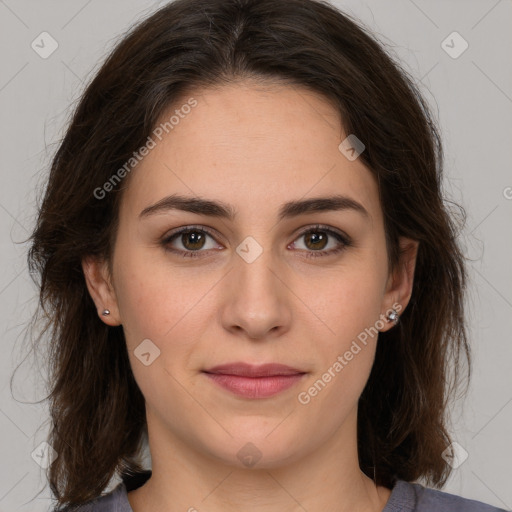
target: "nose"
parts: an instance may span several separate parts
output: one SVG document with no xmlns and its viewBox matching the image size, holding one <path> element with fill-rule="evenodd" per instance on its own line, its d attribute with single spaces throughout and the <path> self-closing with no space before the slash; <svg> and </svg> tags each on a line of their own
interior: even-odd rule
<svg viewBox="0 0 512 512">
<path fill-rule="evenodd" d="M 221 315 L 221 320 L 224 328 L 234 334 L 252 339 L 266 339 L 270 337 L 278 337 L 290 329 L 292 315 L 291 306 L 292 294 L 290 288 L 286 284 L 286 276 L 273 259 L 270 251 L 264 251 L 256 260 L 249 263 L 236 255 L 234 266 L 227 276 L 224 291 L 224 300 Z"/>
</svg>

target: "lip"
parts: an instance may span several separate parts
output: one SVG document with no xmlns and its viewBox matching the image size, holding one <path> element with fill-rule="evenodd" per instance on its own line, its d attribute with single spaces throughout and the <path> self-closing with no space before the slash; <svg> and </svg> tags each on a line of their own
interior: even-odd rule
<svg viewBox="0 0 512 512">
<path fill-rule="evenodd" d="M 273 363 L 258 365 L 253 365 L 241 362 L 216 366 L 204 371 L 205 375 L 218 385 L 227 390 L 239 396 L 255 399 L 258 398 L 266 398 L 277 394 L 291 387 L 299 382 L 306 373 L 294 368 L 284 365 Z"/>
<path fill-rule="evenodd" d="M 305 373 L 305 372 L 289 366 L 276 363 L 271 363 L 256 365 L 250 364 L 243 362 L 235 362 L 216 366 L 204 371 L 207 373 L 216 374 L 233 375 L 247 377 L 259 377 L 286 376 L 300 374 Z"/>
</svg>

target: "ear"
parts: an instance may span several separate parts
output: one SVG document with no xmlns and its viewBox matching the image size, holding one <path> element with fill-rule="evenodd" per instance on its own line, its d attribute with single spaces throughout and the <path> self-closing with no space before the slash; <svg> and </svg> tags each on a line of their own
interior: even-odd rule
<svg viewBox="0 0 512 512">
<path fill-rule="evenodd" d="M 389 276 L 386 287 L 383 303 L 384 311 L 380 317 L 385 320 L 393 308 L 400 316 L 408 305 L 412 293 L 417 255 L 419 245 L 418 241 L 403 237 L 400 237 L 399 241 L 400 249 L 400 257 L 399 262 L 395 269 Z M 379 330 L 381 332 L 387 331 L 395 325 L 392 321 L 386 321 L 385 327 Z"/>
<path fill-rule="evenodd" d="M 95 257 L 90 256 L 82 259 L 82 267 L 88 291 L 96 306 L 100 319 L 109 326 L 117 326 L 121 324 L 116 294 L 113 286 L 108 264 L 105 260 Z M 110 314 L 106 316 L 102 314 L 104 310 L 109 310 Z"/>
</svg>

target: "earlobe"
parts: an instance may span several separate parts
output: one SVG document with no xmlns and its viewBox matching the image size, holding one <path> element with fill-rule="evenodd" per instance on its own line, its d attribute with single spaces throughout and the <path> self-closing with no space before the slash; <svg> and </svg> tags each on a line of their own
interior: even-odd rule
<svg viewBox="0 0 512 512">
<path fill-rule="evenodd" d="M 116 326 L 121 324 L 115 291 L 112 284 L 107 262 L 99 258 L 90 256 L 82 259 L 82 267 L 87 287 L 90 295 L 96 306 L 100 319 L 109 326 Z"/>
</svg>

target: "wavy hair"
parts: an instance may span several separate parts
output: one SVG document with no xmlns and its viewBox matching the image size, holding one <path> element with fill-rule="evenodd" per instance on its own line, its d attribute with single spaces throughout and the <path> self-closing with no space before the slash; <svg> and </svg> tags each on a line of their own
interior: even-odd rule
<svg viewBox="0 0 512 512">
<path fill-rule="evenodd" d="M 197 87 L 220 86 L 238 80 L 279 81 L 319 93 L 340 111 L 344 133 L 357 135 L 366 147 L 360 158 L 377 180 L 384 219 L 390 268 L 400 264 L 399 236 L 420 241 L 411 300 L 396 328 L 381 334 L 372 371 L 358 404 L 358 448 L 360 469 L 378 484 L 391 488 L 397 479 L 409 481 L 424 479 L 428 485 L 442 486 L 452 470 L 441 454 L 451 442 L 447 426 L 447 404 L 460 379 L 461 354 L 466 358 L 469 382 L 470 356 L 463 310 L 466 276 L 465 261 L 457 240 L 459 223 L 443 191 L 443 155 L 439 128 L 413 79 L 367 29 L 326 2 L 313 0 L 178 0 L 164 6 L 131 29 L 114 48 L 82 94 L 52 161 L 32 238 L 27 262 L 39 288 L 39 307 L 35 317 L 46 319 L 37 339 L 48 344 L 49 395 L 51 429 L 48 441 L 59 455 L 49 468 L 48 480 L 59 505 L 78 505 L 101 494 L 114 475 L 141 472 L 140 453 L 146 431 L 144 399 L 132 374 L 122 327 L 109 327 L 100 320 L 86 285 L 80 261 L 88 255 L 101 256 L 110 261 L 118 223 L 118 212 L 125 182 L 100 199 L 95 194 L 147 139 L 167 107 Z"/>
</svg>

